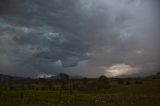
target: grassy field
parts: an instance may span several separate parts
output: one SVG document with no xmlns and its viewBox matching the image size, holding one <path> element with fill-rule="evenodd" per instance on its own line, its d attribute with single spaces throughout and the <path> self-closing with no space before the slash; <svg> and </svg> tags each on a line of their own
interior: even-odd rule
<svg viewBox="0 0 160 106">
<path fill-rule="evenodd" d="M 7 90 L 1 90 L 0 93 L 0 106 L 160 106 L 160 80 L 147 80 L 142 82 L 144 83 L 142 84 L 128 84 L 130 85 L 122 84 L 112 84 L 111 88 L 106 90 L 86 91 L 73 91 L 73 94 L 68 91 L 61 90 L 51 91 L 30 90 L 18 91 L 11 90 L 5 91 Z"/>
</svg>

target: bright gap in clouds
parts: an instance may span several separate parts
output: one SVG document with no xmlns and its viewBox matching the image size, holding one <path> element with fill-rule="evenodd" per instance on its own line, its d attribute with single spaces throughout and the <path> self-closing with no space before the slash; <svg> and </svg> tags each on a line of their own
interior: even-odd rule
<svg viewBox="0 0 160 106">
<path fill-rule="evenodd" d="M 37 78 L 49 78 L 53 76 L 52 74 L 41 73 L 37 75 Z"/>
<path fill-rule="evenodd" d="M 138 67 L 133 67 L 129 65 L 123 64 L 118 64 L 114 65 L 105 70 L 105 75 L 108 77 L 118 77 L 119 75 L 119 77 L 127 75 L 127 76 L 135 74 L 139 72 L 140 70 L 140 68 Z"/>
</svg>

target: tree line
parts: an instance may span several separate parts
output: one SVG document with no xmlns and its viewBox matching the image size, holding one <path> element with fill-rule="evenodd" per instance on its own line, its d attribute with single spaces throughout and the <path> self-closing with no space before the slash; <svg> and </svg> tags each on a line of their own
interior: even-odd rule
<svg viewBox="0 0 160 106">
<path fill-rule="evenodd" d="M 3 90 L 69 90 L 71 93 L 73 90 L 77 90 L 86 91 L 95 90 L 95 91 L 99 89 L 106 89 L 110 88 L 110 83 L 109 79 L 105 76 L 101 76 L 97 79 L 86 78 L 76 79 L 71 79 L 69 75 L 64 73 L 60 73 L 57 79 L 53 79 L 47 78 L 49 79 L 44 78 L 34 79 L 29 78 L 21 79 L 16 79 L 12 78 L 4 79 L 0 78 L 0 89 Z"/>
</svg>

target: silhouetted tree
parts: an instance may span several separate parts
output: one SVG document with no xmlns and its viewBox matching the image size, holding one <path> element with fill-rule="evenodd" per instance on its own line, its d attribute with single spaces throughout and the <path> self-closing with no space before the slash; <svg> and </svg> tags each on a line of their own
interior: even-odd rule
<svg viewBox="0 0 160 106">
<path fill-rule="evenodd" d="M 62 85 L 61 84 L 62 89 L 66 89 L 66 86 L 69 81 L 69 75 L 68 75 L 64 73 L 60 73 L 59 75 L 59 79 Z"/>
<path fill-rule="evenodd" d="M 69 79 L 69 75 L 68 75 L 64 73 L 60 73 L 59 75 L 59 79 L 62 81 L 68 81 Z"/>
<path fill-rule="evenodd" d="M 109 88 L 110 86 L 109 79 L 105 76 L 100 76 L 98 80 L 98 84 L 97 82 L 98 86 L 98 88 L 103 89 Z"/>
</svg>

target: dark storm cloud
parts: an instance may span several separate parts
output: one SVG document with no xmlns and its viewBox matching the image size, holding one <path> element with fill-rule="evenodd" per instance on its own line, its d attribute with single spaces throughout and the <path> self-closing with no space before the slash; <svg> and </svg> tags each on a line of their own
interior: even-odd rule
<svg viewBox="0 0 160 106">
<path fill-rule="evenodd" d="M 156 66 L 159 64 L 158 55 L 160 51 L 158 47 L 159 31 L 155 24 L 158 20 L 155 19 L 156 9 L 154 8 L 155 2 L 140 0 L 115 0 L 111 1 L 107 0 L 84 0 L 86 1 L 80 0 L 24 0 L 0 0 L 0 5 L 0 72 L 5 74 L 11 74 L 25 76 L 34 76 L 40 73 L 56 74 L 63 71 L 68 71 L 72 74 L 84 73 L 82 75 L 92 76 L 91 77 L 103 74 L 106 69 L 117 64 L 124 64 L 121 66 L 126 66 L 132 69 L 132 66 L 141 67 L 142 71 L 147 67 L 146 64 L 151 64 Z"/>
</svg>

